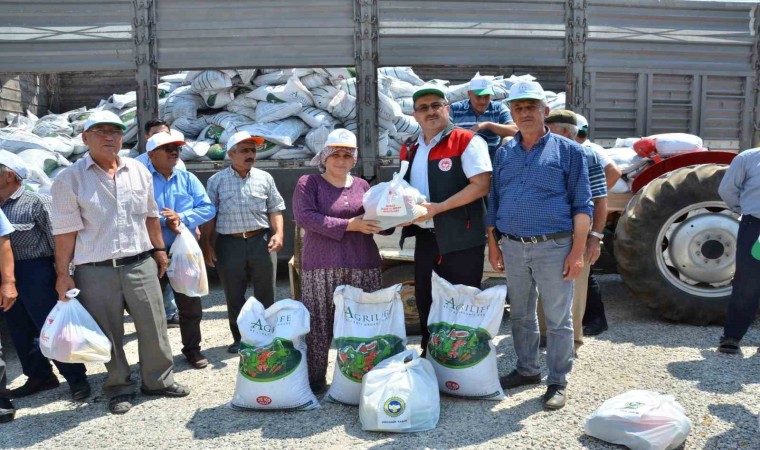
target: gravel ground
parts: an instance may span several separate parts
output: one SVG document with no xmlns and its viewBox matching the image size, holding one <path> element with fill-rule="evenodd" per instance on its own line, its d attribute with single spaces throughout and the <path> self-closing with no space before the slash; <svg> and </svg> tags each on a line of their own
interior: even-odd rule
<svg viewBox="0 0 760 450">
<path fill-rule="evenodd" d="M 87 365 L 95 396 L 81 404 L 70 403 L 68 385 L 14 402 L 19 408 L 15 422 L 0 426 L 0 448 L 141 448 L 321 448 L 459 448 L 464 447 L 533 449 L 618 448 L 583 434 L 583 420 L 605 400 L 630 389 L 649 389 L 676 396 L 694 425 L 684 449 L 760 449 L 760 354 L 760 324 L 756 323 L 746 336 L 744 357 L 729 357 L 713 351 L 721 328 L 675 325 L 659 321 L 652 312 L 635 302 L 617 275 L 600 276 L 611 330 L 595 338 L 587 338 L 570 376 L 568 406 L 557 412 L 543 412 L 540 400 L 544 386 L 515 389 L 501 402 L 442 398 L 440 422 L 435 430 L 410 435 L 362 432 L 356 408 L 327 403 L 314 411 L 249 413 L 230 410 L 225 406 L 234 391 L 237 357 L 225 352 L 230 340 L 222 291 L 217 284 L 204 300 L 203 348 L 212 363 L 204 370 L 193 370 L 181 355 L 179 329 L 168 330 L 175 356 L 176 379 L 192 388 L 191 396 L 179 400 L 138 396 L 134 408 L 124 416 L 111 416 L 99 389 L 105 378 L 103 365 Z M 509 319 L 505 318 L 497 342 L 500 374 L 513 369 L 515 361 Z M 7 345 L 10 388 L 24 383 L 17 357 Z M 127 352 L 137 378 L 137 343 L 132 324 L 128 321 Z M 278 281 L 278 298 L 289 297 L 287 279 Z M 418 347 L 419 337 L 410 337 L 410 347 Z"/>
</svg>

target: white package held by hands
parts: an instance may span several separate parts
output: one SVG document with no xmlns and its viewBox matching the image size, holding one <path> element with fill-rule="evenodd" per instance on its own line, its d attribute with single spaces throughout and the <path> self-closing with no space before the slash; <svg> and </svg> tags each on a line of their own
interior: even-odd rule
<svg viewBox="0 0 760 450">
<path fill-rule="evenodd" d="M 435 373 L 431 363 L 419 357 L 415 350 L 406 350 L 383 361 L 363 377 L 359 414 L 363 431 L 416 432 L 434 429 L 438 423 L 440 412 L 440 397 Z"/>
<path fill-rule="evenodd" d="M 424 196 L 416 189 L 403 179 L 408 169 L 409 165 L 408 161 L 402 161 L 399 172 L 394 174 L 391 181 L 377 184 L 364 193 L 362 202 L 365 212 L 363 220 L 374 220 L 379 222 L 378 226 L 382 229 L 389 229 L 414 220 L 427 214 L 427 209 L 420 205 L 426 201 Z"/>
<path fill-rule="evenodd" d="M 111 342 L 105 335 L 92 317 L 76 298 L 80 291 L 76 289 L 72 289 L 66 292 L 67 301 L 58 301 L 47 317 L 41 331 L 39 340 L 40 350 L 45 357 L 64 363 L 109 362 L 111 358 Z"/>
<path fill-rule="evenodd" d="M 369 294 L 356 287 L 342 285 L 336 288 L 333 299 L 335 305 L 334 328 L 333 332 L 337 355 L 332 383 L 327 394 L 329 400 L 356 406 L 360 403 L 362 377 L 384 359 L 404 351 L 406 343 L 406 334 L 403 305 L 400 295 L 401 283 Z"/>
<path fill-rule="evenodd" d="M 193 234 L 184 224 L 180 224 L 180 235 L 176 238 L 169 251 L 170 263 L 166 273 L 173 290 L 191 297 L 198 297 L 208 295 L 208 282 L 204 257 L 199 245 Z"/>
<path fill-rule="evenodd" d="M 498 332 L 504 311 L 507 289 L 505 285 L 496 286 L 482 291 L 474 287 L 463 285 L 453 285 L 433 272 L 432 277 L 432 304 L 428 322 L 430 337 L 427 348 L 427 359 L 432 362 L 438 381 L 440 391 L 449 395 L 468 398 L 498 400 L 505 398 L 498 376 L 496 350 L 492 340 Z"/>
<path fill-rule="evenodd" d="M 310 332 L 310 315 L 303 303 L 290 299 L 279 300 L 267 309 L 254 297 L 250 297 L 244 305 L 237 319 L 237 323 L 241 334 L 240 355 L 235 391 L 231 403 L 232 408 L 244 410 L 308 410 L 318 408 L 319 404 L 309 385 L 305 336 Z"/>
<path fill-rule="evenodd" d="M 679 447 L 686 439 L 691 429 L 691 422 L 685 414 L 683 408 L 673 397 L 646 390 L 631 390 L 606 401 L 586 419 L 584 429 L 586 434 L 604 441 L 625 446 L 633 450 L 670 450 Z"/>
</svg>

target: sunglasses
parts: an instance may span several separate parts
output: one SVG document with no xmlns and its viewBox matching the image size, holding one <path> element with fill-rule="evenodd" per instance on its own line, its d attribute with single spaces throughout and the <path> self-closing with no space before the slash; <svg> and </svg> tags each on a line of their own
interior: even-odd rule
<svg viewBox="0 0 760 450">
<path fill-rule="evenodd" d="M 438 111 L 448 104 L 447 103 L 439 102 L 435 102 L 431 104 L 425 104 L 417 106 L 414 107 L 414 111 L 422 113 L 426 113 L 431 110 L 436 111 Z"/>
<path fill-rule="evenodd" d="M 91 129 L 87 131 L 93 133 L 101 137 L 122 137 L 124 134 L 123 130 L 117 129 Z"/>
</svg>

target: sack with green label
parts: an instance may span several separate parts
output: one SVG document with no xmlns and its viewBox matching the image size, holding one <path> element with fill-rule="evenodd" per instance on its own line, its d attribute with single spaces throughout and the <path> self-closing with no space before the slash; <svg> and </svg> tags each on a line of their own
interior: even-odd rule
<svg viewBox="0 0 760 450">
<path fill-rule="evenodd" d="M 303 303 L 289 299 L 279 300 L 267 309 L 253 297 L 249 297 L 238 316 L 237 323 L 241 334 L 240 355 L 235 391 L 231 403 L 232 408 L 244 410 L 306 410 L 318 408 L 319 404 L 309 386 L 307 365 L 305 336 L 310 330 L 310 315 Z"/>
<path fill-rule="evenodd" d="M 474 287 L 463 285 L 453 285 L 433 272 L 432 277 L 432 304 L 428 322 L 428 330 L 430 334 L 427 350 L 427 359 L 432 362 L 438 381 L 440 391 L 449 395 L 468 398 L 498 400 L 505 398 L 498 377 L 496 351 L 491 339 L 498 333 L 503 314 L 507 289 L 505 285 L 496 286 L 482 291 Z"/>
<path fill-rule="evenodd" d="M 326 397 L 329 400 L 351 405 L 360 405 L 362 377 L 382 361 L 405 350 L 406 336 L 403 305 L 400 294 L 401 283 L 390 287 L 369 293 L 358 288 L 346 285 L 337 286 L 333 298 L 335 307 L 334 326 L 334 338 L 337 354 L 332 383 Z"/>
<path fill-rule="evenodd" d="M 419 357 L 416 350 L 406 350 L 383 361 L 363 377 L 359 412 L 362 429 L 367 431 L 414 432 L 434 429 L 438 423 L 440 412 L 440 400 L 435 372 L 430 362 Z"/>
</svg>

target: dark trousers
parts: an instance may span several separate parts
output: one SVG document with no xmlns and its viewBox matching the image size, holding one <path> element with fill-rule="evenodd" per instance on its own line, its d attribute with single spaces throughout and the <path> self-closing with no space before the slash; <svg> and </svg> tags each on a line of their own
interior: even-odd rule
<svg viewBox="0 0 760 450">
<path fill-rule="evenodd" d="M 271 234 L 267 232 L 245 239 L 222 235 L 218 235 L 215 246 L 217 257 L 216 268 L 224 290 L 228 313 L 229 326 L 235 342 L 239 342 L 241 337 L 237 324 L 237 319 L 243 306 L 247 300 L 245 295 L 250 281 L 253 286 L 253 296 L 267 308 L 274 303 L 275 281 L 275 256 L 268 253 L 268 241 Z"/>
<path fill-rule="evenodd" d="M 440 255 L 434 232 L 420 231 L 416 237 L 414 259 L 415 257 L 415 297 L 419 315 L 422 333 L 421 347 L 425 351 L 430 335 L 427 328 L 427 323 L 432 303 L 432 271 L 453 284 L 462 284 L 475 287 L 480 289 L 482 280 L 485 245 Z"/>
<path fill-rule="evenodd" d="M 756 316 L 760 299 L 760 262 L 752 257 L 751 250 L 760 235 L 760 219 L 745 214 L 740 222 L 737 240 L 736 257 L 736 266 L 731 297 L 727 306 L 727 315 L 724 330 L 724 336 L 741 340 L 746 333 Z"/>
<path fill-rule="evenodd" d="M 10 333 L 12 341 L 16 349 L 24 375 L 32 379 L 45 379 L 53 376 L 52 367 L 49 360 L 41 354 L 39 343 L 39 336 L 48 314 L 57 303 L 58 295 L 55 289 L 56 276 L 52 257 L 45 257 L 26 260 L 18 260 L 14 262 L 15 269 L 16 285 L 19 296 L 14 306 L 4 314 Z M 70 384 L 84 380 L 86 376 L 86 369 L 84 364 L 70 364 L 53 361 L 59 371 Z"/>
<path fill-rule="evenodd" d="M 2 345 L 0 342 L 0 399 L 9 397 L 9 393 L 7 389 L 6 366 L 2 350 Z"/>
<path fill-rule="evenodd" d="M 200 325 L 202 317 L 202 305 L 200 297 L 190 297 L 184 294 L 174 291 L 174 295 L 178 313 L 180 332 L 183 346 L 182 352 L 186 357 L 191 358 L 200 355 L 201 332 Z M 168 276 L 164 275 L 160 280 L 161 290 L 163 293 L 169 283 Z"/>
<path fill-rule="evenodd" d="M 582 322 L 583 326 L 590 325 L 599 321 L 606 322 L 605 312 L 600 285 L 594 274 L 593 271 L 589 274 L 588 281 L 588 286 L 586 306 L 584 316 Z"/>
</svg>

